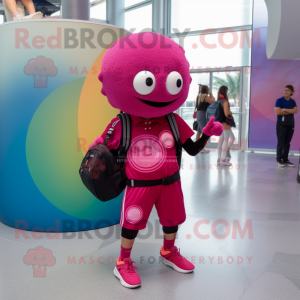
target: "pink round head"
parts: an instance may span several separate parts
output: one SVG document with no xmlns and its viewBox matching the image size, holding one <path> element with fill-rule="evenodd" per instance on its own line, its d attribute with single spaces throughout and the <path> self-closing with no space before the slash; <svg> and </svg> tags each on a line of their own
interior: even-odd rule
<svg viewBox="0 0 300 300">
<path fill-rule="evenodd" d="M 112 106 L 132 115 L 148 118 L 163 116 L 178 109 L 185 101 L 188 95 L 190 83 L 192 79 L 189 72 L 189 64 L 185 56 L 183 48 L 170 39 L 162 35 L 155 33 L 138 33 L 123 37 L 116 41 L 107 51 L 103 58 L 101 71 L 98 77 L 102 84 L 102 94 L 107 96 L 109 102 Z"/>
</svg>

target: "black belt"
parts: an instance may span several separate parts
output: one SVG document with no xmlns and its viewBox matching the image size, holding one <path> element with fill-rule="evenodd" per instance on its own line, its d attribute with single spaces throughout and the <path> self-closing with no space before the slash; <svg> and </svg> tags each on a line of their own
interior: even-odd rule
<svg viewBox="0 0 300 300">
<path fill-rule="evenodd" d="M 171 176 L 163 179 L 151 180 L 135 180 L 127 179 L 126 181 L 126 185 L 132 187 L 147 187 L 159 185 L 169 185 L 179 180 L 180 180 L 180 175 L 178 170 L 176 173 L 175 173 Z"/>
</svg>

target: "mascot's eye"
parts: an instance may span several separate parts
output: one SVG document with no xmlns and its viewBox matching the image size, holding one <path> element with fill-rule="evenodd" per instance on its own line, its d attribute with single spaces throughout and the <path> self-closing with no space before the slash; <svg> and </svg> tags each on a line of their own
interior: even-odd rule
<svg viewBox="0 0 300 300">
<path fill-rule="evenodd" d="M 156 83 L 155 77 L 151 72 L 147 71 L 140 71 L 135 77 L 133 81 L 133 85 L 136 92 L 142 95 L 147 95 L 151 93 L 154 90 Z"/>
<path fill-rule="evenodd" d="M 168 92 L 172 95 L 174 95 L 178 94 L 181 90 L 183 85 L 183 81 L 182 77 L 178 72 L 174 71 L 170 73 L 169 74 L 166 81 L 166 85 Z"/>
</svg>

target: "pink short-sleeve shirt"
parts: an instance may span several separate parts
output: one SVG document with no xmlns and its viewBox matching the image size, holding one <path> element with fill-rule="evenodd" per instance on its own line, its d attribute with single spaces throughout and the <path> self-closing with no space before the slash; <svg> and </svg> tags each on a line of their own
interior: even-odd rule
<svg viewBox="0 0 300 300">
<path fill-rule="evenodd" d="M 129 179 L 142 180 L 149 180 L 166 178 L 172 175 L 179 170 L 176 154 L 175 141 L 168 123 L 166 116 L 157 117 L 149 120 L 135 116 L 131 116 L 132 129 L 131 144 L 127 154 L 127 162 L 125 166 L 126 175 Z M 176 119 L 180 134 L 180 138 L 182 145 L 188 139 L 194 135 L 194 133 L 188 125 L 178 114 L 174 114 Z M 121 135 L 121 122 L 119 121 L 115 127 L 114 132 L 108 143 L 109 150 L 116 149 L 119 147 Z M 103 133 L 100 138 L 97 139 L 97 143 L 103 143 L 107 132 L 114 122 L 120 119 L 118 118 L 114 118 Z"/>
</svg>

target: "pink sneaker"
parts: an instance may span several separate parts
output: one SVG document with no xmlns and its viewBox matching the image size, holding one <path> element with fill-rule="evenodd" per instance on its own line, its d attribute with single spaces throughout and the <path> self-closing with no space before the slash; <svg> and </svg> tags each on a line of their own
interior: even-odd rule
<svg viewBox="0 0 300 300">
<path fill-rule="evenodd" d="M 220 165 L 228 166 L 232 166 L 232 164 L 228 161 L 224 159 L 220 159 Z"/>
<path fill-rule="evenodd" d="M 180 249 L 179 249 L 175 246 L 171 247 L 170 250 L 164 250 L 163 246 L 162 245 L 160 252 L 160 254 L 162 258 L 162 262 L 167 265 L 172 267 L 175 270 L 182 273 L 189 273 L 193 271 L 194 270 L 195 266 L 184 257 L 180 254 Z"/>
<path fill-rule="evenodd" d="M 125 287 L 129 288 L 133 288 L 141 286 L 141 281 L 138 274 L 134 271 L 139 268 L 133 266 L 134 261 L 131 260 L 131 258 L 126 258 L 122 261 L 121 262 L 120 257 L 119 256 L 114 269 L 114 275 L 118 278 L 120 279 L 121 284 Z"/>
</svg>

